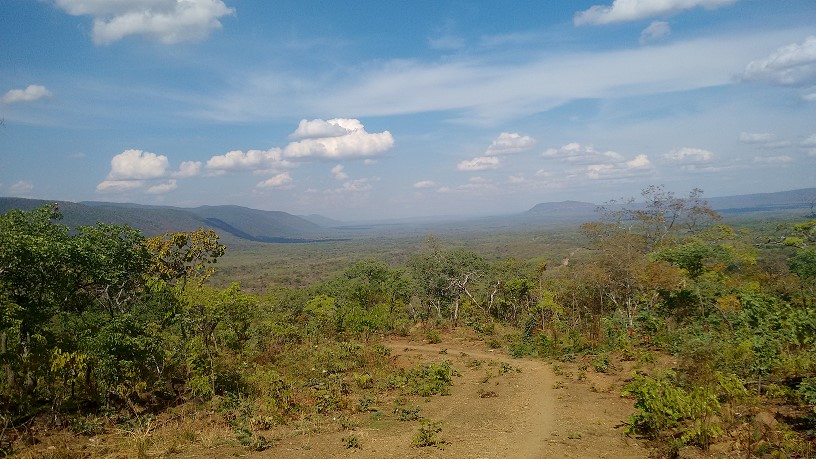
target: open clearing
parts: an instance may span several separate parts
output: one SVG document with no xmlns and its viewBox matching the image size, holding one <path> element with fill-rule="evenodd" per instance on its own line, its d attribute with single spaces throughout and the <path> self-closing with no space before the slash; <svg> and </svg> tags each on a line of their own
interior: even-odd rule
<svg viewBox="0 0 816 459">
<path fill-rule="evenodd" d="M 412 440 L 419 428 L 419 421 L 400 422 L 392 413 L 393 401 L 382 401 L 377 412 L 361 414 L 357 429 L 294 436 L 283 439 L 274 447 L 266 451 L 248 455 L 255 457 L 305 458 L 310 457 L 406 458 L 449 457 L 488 458 L 504 457 L 513 458 L 559 457 L 564 458 L 624 458 L 647 457 L 649 452 L 638 441 L 624 436 L 622 424 L 633 410 L 631 400 L 620 397 L 620 377 L 591 373 L 581 382 L 575 376 L 579 363 L 558 365 L 560 376 L 555 375 L 551 364 L 535 359 L 514 359 L 499 351 L 486 349 L 483 343 L 458 340 L 432 344 L 414 341 L 392 339 L 384 343 L 392 349 L 397 363 L 407 368 L 416 364 L 449 360 L 462 375 L 455 378 L 450 395 L 416 399 L 415 403 L 421 410 L 421 416 L 441 423 L 442 430 L 438 437 L 445 442 L 441 447 L 413 447 Z M 359 439 L 360 448 L 345 448 L 343 439 L 352 435 Z"/>
</svg>

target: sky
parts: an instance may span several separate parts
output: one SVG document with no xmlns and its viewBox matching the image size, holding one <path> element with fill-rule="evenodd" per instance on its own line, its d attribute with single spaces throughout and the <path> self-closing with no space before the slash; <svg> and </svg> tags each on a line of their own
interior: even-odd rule
<svg viewBox="0 0 816 459">
<path fill-rule="evenodd" d="M 541 202 L 576 200 L 598 203 L 636 195 L 646 186 L 663 184 L 681 196 L 697 186 L 709 197 L 816 187 L 816 3 L 812 0 L 631 0 L 497 1 L 121 0 L 2 0 L 0 14 L 0 195 L 58 200 L 129 202 L 187 207 L 228 204 L 307 215 L 318 214 L 344 221 L 446 215 L 491 215 L 521 212 Z"/>
</svg>

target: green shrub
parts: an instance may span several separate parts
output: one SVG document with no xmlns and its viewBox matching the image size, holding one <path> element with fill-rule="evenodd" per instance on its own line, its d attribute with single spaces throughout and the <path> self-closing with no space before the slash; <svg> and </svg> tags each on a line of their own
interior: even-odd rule
<svg viewBox="0 0 816 459">
<path fill-rule="evenodd" d="M 342 438 L 342 443 L 346 449 L 362 449 L 361 443 L 359 439 L 356 435 L 350 435 L 350 436 Z"/>
<path fill-rule="evenodd" d="M 412 408 L 404 407 L 395 407 L 394 412 L 400 421 L 410 421 L 417 420 L 421 418 L 420 414 L 420 407 L 410 407 Z"/>
<path fill-rule="evenodd" d="M 442 448 L 446 442 L 438 437 L 442 429 L 441 423 L 424 419 L 420 421 L 420 426 L 417 433 L 412 442 L 412 446 L 417 447 L 435 447 Z"/>
<path fill-rule="evenodd" d="M 592 358 L 591 364 L 595 372 L 602 373 L 608 373 L 611 368 L 610 358 L 608 354 L 604 353 L 605 354 L 599 354 Z"/>
<path fill-rule="evenodd" d="M 419 365 L 409 370 L 406 375 L 408 389 L 410 393 L 421 396 L 442 395 L 449 395 L 453 376 L 460 376 L 460 373 L 451 365 L 449 361 L 444 361 L 437 364 L 433 363 L 425 365 Z"/>
</svg>

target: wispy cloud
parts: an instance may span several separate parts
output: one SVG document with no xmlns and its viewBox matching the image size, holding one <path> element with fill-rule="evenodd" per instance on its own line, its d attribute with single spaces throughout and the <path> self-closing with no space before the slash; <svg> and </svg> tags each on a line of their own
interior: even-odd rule
<svg viewBox="0 0 816 459">
<path fill-rule="evenodd" d="M 791 145 L 790 141 L 778 139 L 776 135 L 769 133 L 754 133 L 742 132 L 739 137 L 739 141 L 742 143 L 754 145 L 764 148 L 773 149 L 787 147 Z"/>
<path fill-rule="evenodd" d="M 650 43 L 657 41 L 671 34 L 671 28 L 668 22 L 664 21 L 654 21 L 645 29 L 641 32 L 640 39 L 640 44 L 644 45 Z"/>
<path fill-rule="evenodd" d="M 541 53 L 532 49 L 518 51 L 522 57 L 509 64 L 501 49 L 438 61 L 398 60 L 367 62 L 345 73 L 307 77 L 291 75 L 285 71 L 255 74 L 239 80 L 240 84 L 211 99 L 211 107 L 201 114 L 214 119 L 239 121 L 278 118 L 305 111 L 316 113 L 350 113 L 356 116 L 382 116 L 445 111 L 449 120 L 486 125 L 550 110 L 576 99 L 615 98 L 657 94 L 733 84 L 759 49 L 769 49 L 768 43 L 781 43 L 801 35 L 801 31 L 784 30 L 769 32 L 714 36 L 632 49 L 592 52 Z"/>
</svg>

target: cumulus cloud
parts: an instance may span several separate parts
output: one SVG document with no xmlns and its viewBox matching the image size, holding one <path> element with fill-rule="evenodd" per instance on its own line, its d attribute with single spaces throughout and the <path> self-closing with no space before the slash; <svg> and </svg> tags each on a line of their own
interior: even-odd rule
<svg viewBox="0 0 816 459">
<path fill-rule="evenodd" d="M 756 145 L 765 148 L 781 148 L 790 146 L 791 142 L 785 140 L 781 140 L 776 137 L 776 135 L 769 133 L 754 133 L 742 132 L 739 137 L 739 142 L 747 144 Z"/>
<path fill-rule="evenodd" d="M 338 164 L 331 169 L 331 172 L 335 179 L 340 180 L 346 180 L 349 178 L 348 174 L 344 172 L 344 166 Z"/>
<path fill-rule="evenodd" d="M 321 124 L 321 120 L 313 120 L 307 123 L 315 131 L 320 130 L 329 131 L 327 125 L 335 127 L 332 136 L 328 136 L 308 138 L 291 143 L 283 149 L 283 156 L 290 158 L 315 158 L 338 159 L 361 158 L 377 156 L 391 149 L 394 144 L 394 139 L 389 131 L 378 133 L 367 133 L 361 121 L 354 119 L 330 119 Z M 341 128 L 345 133 L 338 134 Z"/>
<path fill-rule="evenodd" d="M 297 128 L 293 133 L 289 135 L 289 138 L 314 138 L 335 137 L 345 135 L 349 133 L 351 127 L 358 129 L 363 127 L 359 120 L 338 119 L 327 121 L 321 119 L 307 120 L 302 118 Z"/>
<path fill-rule="evenodd" d="M 133 180 L 152 179 L 164 176 L 169 165 L 168 158 L 163 155 L 159 155 L 141 150 L 131 149 L 123 152 L 113 157 L 111 161 L 111 170 L 106 179 L 110 181 Z"/>
<path fill-rule="evenodd" d="M 628 161 L 625 163 L 627 169 L 643 169 L 647 168 L 651 166 L 651 163 L 646 154 L 641 154 L 636 156 L 633 160 Z"/>
<path fill-rule="evenodd" d="M 199 161 L 185 161 L 180 164 L 179 170 L 173 174 L 174 177 L 181 178 L 186 178 L 193 177 L 198 175 L 202 167 L 202 163 Z"/>
<path fill-rule="evenodd" d="M 816 83 L 816 36 L 809 36 L 801 44 L 795 43 L 784 46 L 778 49 L 770 55 L 764 58 L 752 61 L 747 65 L 742 76 L 745 81 L 761 81 L 786 86 L 806 86 Z"/>
<path fill-rule="evenodd" d="M 258 183 L 255 188 L 283 188 L 288 186 L 294 181 L 288 173 L 280 173 L 268 179 Z"/>
<path fill-rule="evenodd" d="M 671 34 L 671 28 L 668 22 L 664 21 L 654 21 L 645 29 L 640 33 L 640 44 L 642 45 L 656 41 Z"/>
<path fill-rule="evenodd" d="M 239 150 L 231 151 L 223 155 L 212 156 L 205 165 L 208 170 L 225 172 L 230 171 L 263 170 L 267 170 L 291 166 L 291 163 L 283 159 L 281 148 L 272 148 L 268 150 L 249 150 L 245 152 Z"/>
<path fill-rule="evenodd" d="M 51 96 L 51 93 L 45 86 L 32 84 L 24 89 L 13 89 L 6 92 L 0 101 L 4 104 L 11 104 L 21 102 L 28 102 L 35 101 L 44 97 Z"/>
<path fill-rule="evenodd" d="M 502 132 L 491 144 L 487 149 L 485 153 L 487 156 L 496 155 L 511 154 L 531 149 L 536 144 L 536 140 L 529 136 L 521 136 L 520 134 L 513 132 Z"/>
<path fill-rule="evenodd" d="M 582 145 L 578 143 L 569 143 L 557 149 L 552 148 L 545 151 L 543 157 L 558 160 L 564 163 L 574 165 L 567 173 L 571 176 L 585 175 L 591 179 L 616 179 L 629 177 L 652 170 L 652 164 L 647 155 L 641 154 L 629 160 L 617 152 L 597 150 L 592 145 Z M 550 175 L 546 170 L 542 169 L 535 174 L 540 177 L 545 177 Z"/>
<path fill-rule="evenodd" d="M 569 143 L 557 149 L 550 148 L 543 153 L 543 157 L 554 158 L 571 163 L 583 164 L 594 163 L 610 163 L 619 162 L 624 160 L 623 156 L 613 151 L 599 151 L 590 145 L 582 145 L 578 143 Z"/>
<path fill-rule="evenodd" d="M 611 6 L 601 5 L 596 5 L 575 14 L 574 25 L 595 24 L 605 24 L 618 22 L 633 21 L 658 16 L 664 16 L 699 7 L 713 9 L 734 4 L 737 0 L 614 0 Z"/>
<path fill-rule="evenodd" d="M 145 182 L 141 180 L 106 180 L 99 183 L 96 187 L 96 191 L 99 193 L 120 193 L 142 188 Z"/>
<path fill-rule="evenodd" d="M 667 160 L 680 163 L 701 163 L 710 161 L 715 155 L 711 152 L 703 149 L 688 147 L 682 147 L 680 148 L 674 149 L 664 155 Z"/>
<path fill-rule="evenodd" d="M 21 180 L 10 185 L 8 191 L 13 196 L 29 196 L 34 188 L 33 184 L 29 181 Z"/>
<path fill-rule="evenodd" d="M 135 149 L 131 149 L 114 156 L 111 160 L 111 169 L 104 181 L 98 184 L 95 190 L 99 193 L 120 193 L 140 189 L 150 185 L 144 192 L 150 194 L 163 194 L 178 188 L 176 178 L 187 178 L 197 176 L 202 166 L 200 161 L 185 161 L 180 164 L 178 171 L 169 171 L 169 161 L 166 156 Z M 156 183 L 156 179 L 172 178 L 164 183 Z"/>
<path fill-rule="evenodd" d="M 421 189 L 424 188 L 432 188 L 436 186 L 435 182 L 428 180 L 424 180 L 426 181 L 421 181 L 417 182 L 412 186 L 415 188 Z"/>
<path fill-rule="evenodd" d="M 458 171 L 480 171 L 496 169 L 500 166 L 500 158 L 493 156 L 481 156 L 469 160 L 461 161 L 457 166 Z"/>
<path fill-rule="evenodd" d="M 235 10 L 226 6 L 222 0 L 55 0 L 56 6 L 72 16 L 88 15 L 93 17 L 93 41 L 97 44 L 110 44 L 130 35 L 140 35 L 167 44 L 189 41 L 197 41 L 206 38 L 210 32 L 222 28 L 220 18 L 234 14 Z"/>
<path fill-rule="evenodd" d="M 162 183 L 149 187 L 146 191 L 146 193 L 151 194 L 163 194 L 176 189 L 177 187 L 177 183 L 175 179 L 171 179 L 166 182 Z"/>
</svg>

